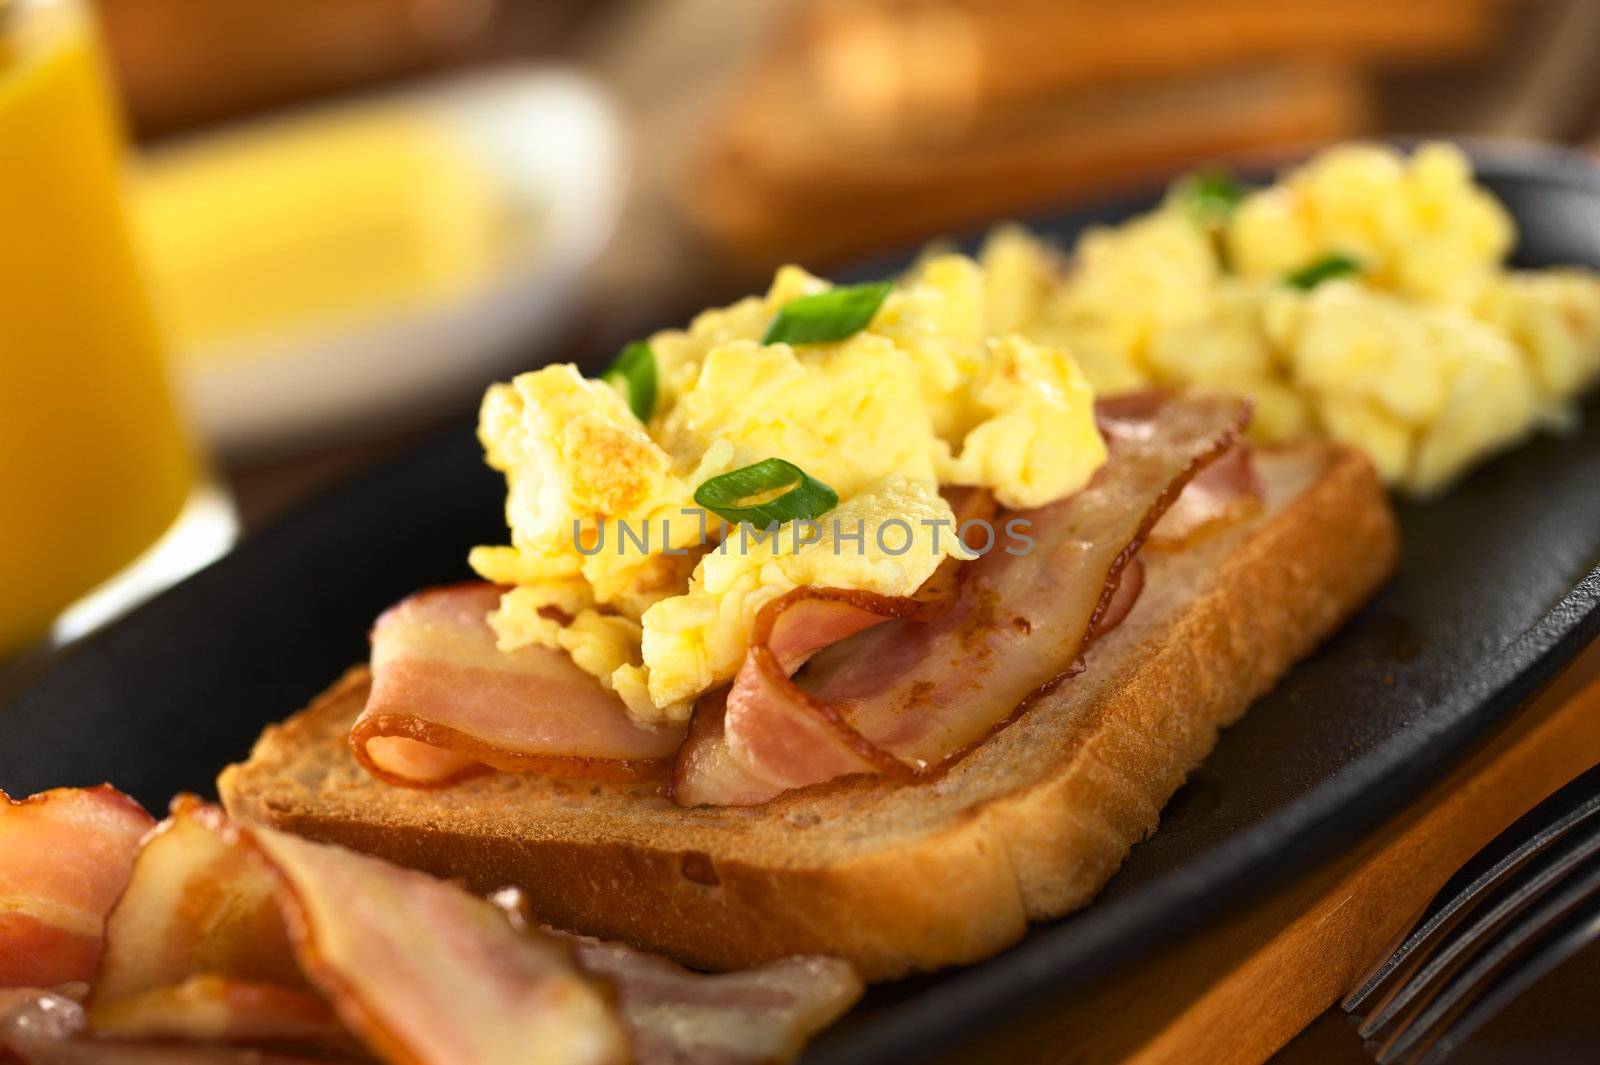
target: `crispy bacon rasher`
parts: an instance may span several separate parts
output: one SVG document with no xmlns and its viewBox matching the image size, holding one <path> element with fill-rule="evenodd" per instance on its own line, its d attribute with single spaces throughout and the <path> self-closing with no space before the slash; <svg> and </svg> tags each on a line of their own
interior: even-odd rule
<svg viewBox="0 0 1600 1065">
<path fill-rule="evenodd" d="M 107 785 L 84 789 L 54 789 L 17 802 L 0 790 L 0 988 L 23 986 L 48 987 L 92 978 L 100 961 L 103 921 L 128 878 L 141 839 L 156 823 L 133 799 Z"/>
<path fill-rule="evenodd" d="M 349 851 L 259 826 L 233 824 L 215 807 L 181 796 L 168 820 L 147 837 L 129 875 L 120 857 L 101 852 L 128 884 L 107 919 L 104 962 L 82 1005 L 68 989 L 0 989 L 0 1058 L 36 1065 L 141 1065 L 146 1062 L 324 1062 L 375 1059 L 405 1065 L 680 1063 L 711 1061 L 733 1065 L 786 1059 L 860 997 L 861 982 L 850 965 L 831 959 L 797 957 L 745 972 L 706 977 L 628 947 L 542 930 L 453 884 Z M 54 840 L 68 851 L 95 841 L 100 828 L 91 818 Z M 62 791 L 40 802 L 106 802 L 104 794 Z"/>
<path fill-rule="evenodd" d="M 682 730 L 652 730 L 633 723 L 620 700 L 572 662 L 564 651 L 534 645 L 507 653 L 499 650 L 485 616 L 498 604 L 501 588 L 475 582 L 429 589 L 403 599 L 379 618 L 372 631 L 372 687 L 366 706 L 352 729 L 351 743 L 359 761 L 378 778 L 412 786 L 440 786 L 488 769 L 629 777 L 671 758 L 682 740 Z"/>
</svg>

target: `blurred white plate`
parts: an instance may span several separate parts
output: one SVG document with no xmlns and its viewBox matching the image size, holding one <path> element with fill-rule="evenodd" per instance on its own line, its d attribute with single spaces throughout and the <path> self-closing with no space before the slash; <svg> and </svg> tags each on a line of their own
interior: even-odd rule
<svg viewBox="0 0 1600 1065">
<path fill-rule="evenodd" d="M 583 276 L 614 230 L 624 185 L 623 135 L 617 113 L 600 87 L 586 76 L 565 70 L 504 68 L 444 80 L 371 98 L 371 104 L 409 103 L 443 111 L 510 194 L 514 209 L 537 217 L 489 278 L 461 296 L 423 308 L 403 308 L 321 330 L 256 339 L 225 352 L 189 353 L 176 359 L 197 423 L 210 445 L 229 454 L 288 450 L 362 430 L 376 421 L 461 398 L 463 390 L 518 364 L 532 364 L 572 321 Z"/>
</svg>

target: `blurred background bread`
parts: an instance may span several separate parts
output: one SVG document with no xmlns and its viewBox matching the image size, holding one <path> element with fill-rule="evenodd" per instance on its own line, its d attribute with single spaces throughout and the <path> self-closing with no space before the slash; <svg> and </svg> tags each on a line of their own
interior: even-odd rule
<svg viewBox="0 0 1600 1065">
<path fill-rule="evenodd" d="M 798 6 L 738 77 L 683 184 L 686 209 L 723 248 L 760 262 L 779 254 L 831 257 L 866 242 L 906 238 L 935 228 L 1133 184 L 1147 184 L 1190 164 L 1381 132 L 1443 129 L 1569 137 L 1581 132 L 1550 120 L 1559 111 L 1591 119 L 1596 89 L 1579 56 L 1551 60 L 1597 31 L 1594 5 L 1483 0 L 1296 0 L 1267 4 L 1236 0 L 1131 0 L 1121 3 L 966 0 L 819 0 Z M 1494 82 L 1482 99 L 1440 86 L 1474 79 Z M 840 227 L 813 224 L 818 217 L 841 220 Z"/>
</svg>

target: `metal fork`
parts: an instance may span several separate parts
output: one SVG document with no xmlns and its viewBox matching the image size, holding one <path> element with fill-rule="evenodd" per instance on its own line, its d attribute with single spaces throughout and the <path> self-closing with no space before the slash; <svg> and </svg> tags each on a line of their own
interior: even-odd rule
<svg viewBox="0 0 1600 1065">
<path fill-rule="evenodd" d="M 1359 1019 L 1359 1031 L 1380 1064 L 1440 1062 L 1527 989 L 1600 935 L 1600 769 L 1598 765 L 1560 789 L 1489 843 L 1443 887 L 1402 941 L 1343 1001 L 1344 1009 Z"/>
</svg>

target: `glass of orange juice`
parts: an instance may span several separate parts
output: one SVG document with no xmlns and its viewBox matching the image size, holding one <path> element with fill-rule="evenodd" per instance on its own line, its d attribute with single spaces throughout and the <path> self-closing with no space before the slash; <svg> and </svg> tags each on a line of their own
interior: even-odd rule
<svg viewBox="0 0 1600 1065">
<path fill-rule="evenodd" d="M 90 15 L 80 0 L 0 0 L 0 658 L 34 641 L 64 621 L 81 626 L 219 554 L 234 535 L 231 509 L 210 483 L 183 424 L 166 372 L 161 337 L 134 247 L 122 194 L 123 141 L 112 91 Z"/>
</svg>

